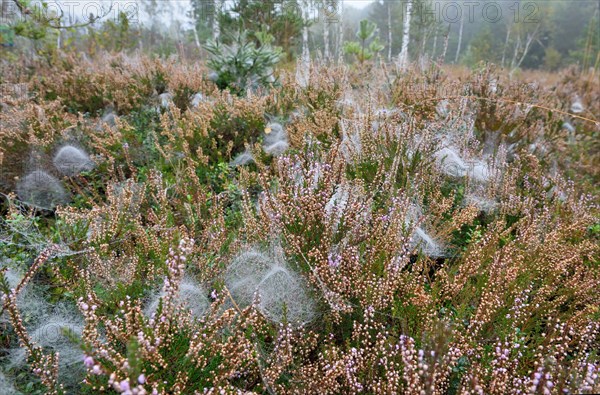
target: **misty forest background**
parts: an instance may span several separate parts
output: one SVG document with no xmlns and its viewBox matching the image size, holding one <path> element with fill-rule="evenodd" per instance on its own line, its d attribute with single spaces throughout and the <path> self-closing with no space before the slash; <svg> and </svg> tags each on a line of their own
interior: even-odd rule
<svg viewBox="0 0 600 395">
<path fill-rule="evenodd" d="M 353 7 L 353 1 L 242 0 L 224 1 L 204 0 L 176 1 L 99 2 L 85 10 L 95 11 L 84 17 L 82 6 L 60 16 L 51 5 L 19 0 L 3 0 L 2 5 L 1 36 L 4 58 L 23 52 L 51 57 L 61 50 L 82 51 L 92 56 L 99 51 L 128 52 L 140 51 L 167 57 L 174 55 L 205 58 L 207 54 L 204 45 L 212 40 L 228 43 L 242 32 L 259 46 L 266 42 L 282 49 L 282 65 L 291 64 L 300 58 L 305 44 L 311 58 L 331 61 L 360 62 L 360 56 L 353 56 L 352 43 L 369 45 L 375 40 L 374 60 L 393 61 L 399 57 L 406 32 L 408 39 L 408 58 L 412 63 L 431 59 L 448 64 L 474 66 L 483 61 L 494 63 L 514 71 L 518 69 L 540 69 L 554 71 L 571 64 L 577 64 L 584 70 L 598 68 L 600 43 L 599 5 L 593 1 L 536 1 L 461 2 L 421 0 L 409 1 L 387 0 L 374 1 L 361 9 Z M 365 43 L 356 42 L 360 21 L 365 19 L 374 23 L 375 30 Z"/>
</svg>

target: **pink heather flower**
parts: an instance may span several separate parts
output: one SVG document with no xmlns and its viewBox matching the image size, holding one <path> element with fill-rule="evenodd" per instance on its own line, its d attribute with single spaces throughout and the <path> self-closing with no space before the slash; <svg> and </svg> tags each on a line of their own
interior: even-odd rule
<svg viewBox="0 0 600 395">
<path fill-rule="evenodd" d="M 214 300 L 218 299 L 217 298 L 217 294 L 216 290 L 212 290 L 211 295 L 210 293 L 210 297 Z"/>
<path fill-rule="evenodd" d="M 335 259 L 332 254 L 329 254 L 328 257 L 328 263 L 330 267 L 334 268 L 338 267 L 341 262 L 342 259 L 341 256 L 337 255 L 336 254 Z"/>
<path fill-rule="evenodd" d="M 102 369 L 101 371 L 100 365 L 94 365 L 92 371 L 94 374 L 98 375 L 102 374 Z"/>
<path fill-rule="evenodd" d="M 145 376 L 143 373 L 139 375 L 137 380 L 139 384 L 144 384 L 146 380 Z"/>
<path fill-rule="evenodd" d="M 129 381 L 128 380 L 124 380 L 119 383 L 119 386 L 122 392 L 129 391 L 130 389 Z"/>
<path fill-rule="evenodd" d="M 94 361 L 92 357 L 90 356 L 85 356 L 83 361 L 84 365 L 88 368 L 90 368 L 94 365 Z"/>
</svg>

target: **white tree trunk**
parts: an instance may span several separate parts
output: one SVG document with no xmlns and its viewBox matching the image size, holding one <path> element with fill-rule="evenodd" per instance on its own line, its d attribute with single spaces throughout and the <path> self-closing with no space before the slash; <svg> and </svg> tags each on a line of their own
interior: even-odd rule
<svg viewBox="0 0 600 395">
<path fill-rule="evenodd" d="M 400 54 L 398 60 L 398 65 L 401 70 L 406 70 L 409 60 L 408 55 L 408 51 L 410 35 L 410 26 L 412 10 L 412 1 L 409 0 L 406 5 L 406 11 L 404 21 L 403 32 L 402 45 Z"/>
<path fill-rule="evenodd" d="M 308 27 L 309 17 L 308 4 L 304 4 L 304 10 L 303 8 L 304 17 L 302 35 L 302 58 L 304 59 L 305 55 L 309 54 L 308 42 L 309 36 L 309 31 Z"/>
<path fill-rule="evenodd" d="M 504 46 L 502 56 L 501 65 L 504 69 L 505 63 L 506 52 L 507 50 L 509 42 L 512 26 L 512 24 L 509 24 L 507 28 L 507 33 Z"/>
<path fill-rule="evenodd" d="M 329 20 L 329 18 L 325 18 L 324 23 L 324 32 L 323 36 L 324 40 L 324 46 L 323 57 L 325 62 L 328 62 L 330 57 L 330 50 L 329 46 L 330 42 L 330 28 L 331 24 Z"/>
<path fill-rule="evenodd" d="M 392 43 L 393 45 L 392 26 L 391 5 L 391 0 L 387 0 L 387 9 L 388 17 L 387 21 L 388 35 L 388 62 L 392 62 Z"/>
<path fill-rule="evenodd" d="M 214 13 L 212 23 L 212 37 L 214 41 L 218 40 L 220 36 L 220 29 L 219 22 L 218 18 L 221 11 L 222 0 L 214 0 Z"/>
<path fill-rule="evenodd" d="M 459 58 L 460 53 L 462 44 L 462 40 L 464 24 L 464 19 L 462 15 L 461 16 L 459 31 L 458 43 L 457 50 L 455 56 L 454 63 L 457 63 Z"/>
<path fill-rule="evenodd" d="M 337 52 L 338 62 L 340 65 L 343 61 L 343 0 L 339 0 L 337 4 L 339 16 L 337 24 L 338 24 L 337 39 Z"/>
<path fill-rule="evenodd" d="M 435 61 L 435 55 L 437 51 L 437 46 L 438 32 L 437 27 L 436 30 L 434 32 L 434 36 L 432 52 L 431 57 L 432 61 Z"/>
<path fill-rule="evenodd" d="M 520 48 L 521 44 L 521 40 L 519 34 L 517 37 L 517 41 L 515 45 L 512 61 L 511 59 L 511 71 L 515 69 L 515 67 L 517 60 L 518 52 Z"/>
<path fill-rule="evenodd" d="M 12 16 L 12 12 L 10 16 L 9 14 L 9 9 L 11 5 L 9 0 L 0 0 L 0 12 L 3 19 L 8 20 Z M 3 23 L 5 22 L 4 20 Z"/>
<path fill-rule="evenodd" d="M 197 26 L 194 21 L 194 26 L 193 30 L 195 43 L 197 47 L 197 48 L 201 48 L 201 46 L 197 29 Z"/>
<path fill-rule="evenodd" d="M 443 51 L 440 60 L 440 64 L 446 63 L 445 62 L 445 60 L 448 48 L 449 41 L 449 37 L 451 25 L 449 23 L 448 28 L 444 37 L 444 42 Z"/>
<path fill-rule="evenodd" d="M 303 18 L 302 41 L 302 53 L 297 65 L 296 74 L 296 81 L 301 87 L 305 87 L 308 85 L 310 74 L 310 62 L 309 41 L 309 32 L 308 28 L 309 18 L 309 13 L 307 1 L 303 1 Z"/>
<path fill-rule="evenodd" d="M 524 50 L 517 64 L 516 63 L 516 68 L 519 68 L 527 55 L 531 45 L 534 40 L 536 39 L 538 31 L 540 26 L 538 25 L 535 30 L 527 35 L 527 38 Z"/>
</svg>

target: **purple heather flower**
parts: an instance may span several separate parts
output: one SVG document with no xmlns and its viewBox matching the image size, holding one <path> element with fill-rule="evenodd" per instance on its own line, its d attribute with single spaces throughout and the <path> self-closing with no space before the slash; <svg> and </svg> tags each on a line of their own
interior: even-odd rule
<svg viewBox="0 0 600 395">
<path fill-rule="evenodd" d="M 94 361 L 92 357 L 90 356 L 85 356 L 83 362 L 86 367 L 89 368 L 93 367 L 94 363 Z"/>
<path fill-rule="evenodd" d="M 334 268 L 338 267 L 341 262 L 342 259 L 341 256 L 337 255 L 336 254 L 335 258 L 331 255 L 333 254 L 329 254 L 328 257 L 328 263 L 330 267 Z"/>
<path fill-rule="evenodd" d="M 124 380 L 119 383 L 119 386 L 122 392 L 129 391 L 130 389 L 129 381 L 128 380 Z"/>
</svg>

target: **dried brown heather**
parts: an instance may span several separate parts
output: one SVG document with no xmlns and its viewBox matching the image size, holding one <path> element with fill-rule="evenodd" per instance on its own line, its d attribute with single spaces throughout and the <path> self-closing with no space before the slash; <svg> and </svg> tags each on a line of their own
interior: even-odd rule
<svg viewBox="0 0 600 395">
<path fill-rule="evenodd" d="M 44 299 L 75 301 L 86 322 L 81 334 L 81 361 L 86 373 L 80 392 L 138 394 L 268 393 L 273 394 L 552 394 L 600 392 L 600 305 L 596 294 L 600 286 L 597 123 L 598 81 L 578 78 L 571 69 L 538 86 L 528 85 L 531 75 L 511 79 L 502 71 L 490 67 L 477 72 L 432 68 L 399 74 L 377 63 L 361 69 L 314 64 L 307 86 L 296 85 L 293 72 L 282 71 L 282 86 L 255 97 L 237 97 L 216 90 L 201 64 L 98 54 L 93 62 L 67 57 L 54 70 L 41 65 L 28 84 L 38 98 L 2 99 L 8 107 L 1 111 L 0 162 L 8 168 L 1 192 L 13 193 L 23 168 L 16 159 L 34 150 L 51 156 L 54 148 L 74 137 L 95 154 L 96 170 L 62 180 L 74 199 L 51 214 L 27 213 L 10 203 L 1 223 L 2 267 L 31 268 L 13 292 L 2 286 L 7 344 L 19 342 L 29 357 L 26 377 L 48 393 L 60 393 L 64 371 L 58 371 L 60 357 L 35 343 L 24 322 L 25 309 L 15 299 L 28 282 L 47 290 Z M 271 156 L 261 150 L 274 118 L 284 126 L 289 148 Z M 95 130 L 99 117 L 109 109 L 119 116 L 114 126 Z M 160 94 L 169 92 L 174 96 L 168 111 L 153 112 Z M 236 167 L 228 165 L 243 152 L 251 152 L 255 161 Z M 200 92 L 205 99 L 190 107 L 190 96 Z M 32 252 L 54 244 L 59 251 Z M 576 95 L 583 106 L 571 111 Z M 153 294 L 155 299 L 149 315 L 146 307 Z"/>
</svg>

